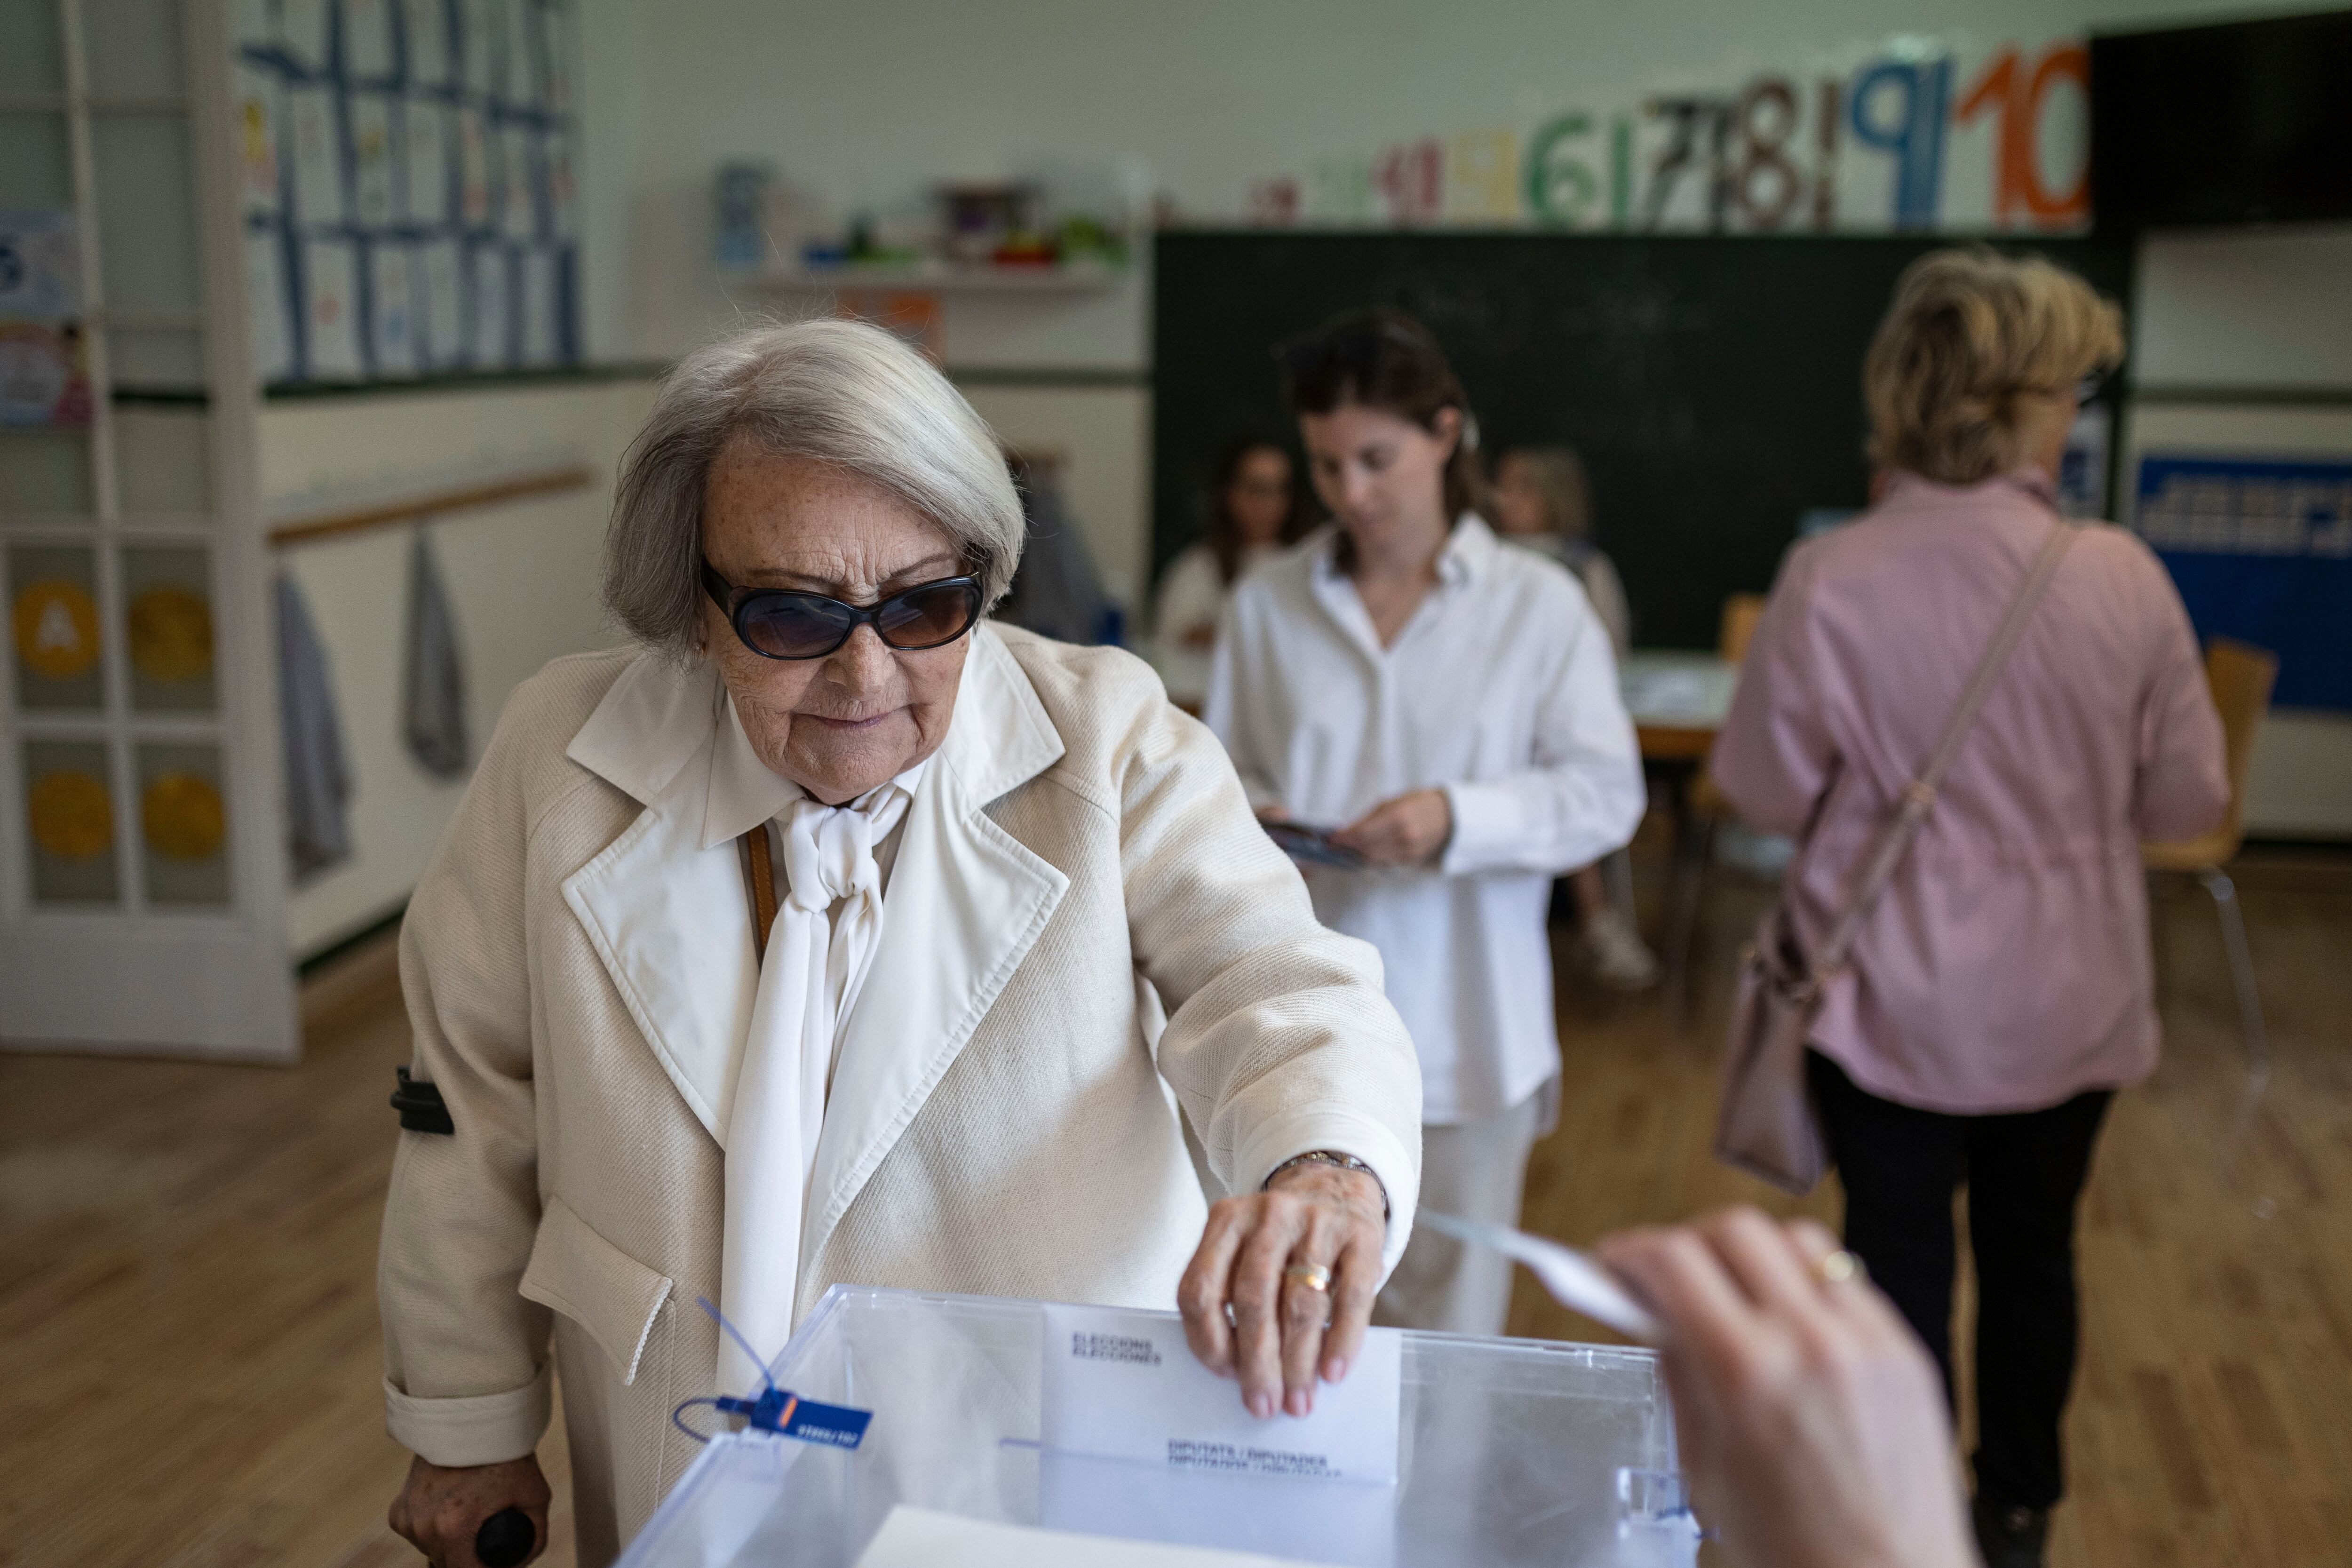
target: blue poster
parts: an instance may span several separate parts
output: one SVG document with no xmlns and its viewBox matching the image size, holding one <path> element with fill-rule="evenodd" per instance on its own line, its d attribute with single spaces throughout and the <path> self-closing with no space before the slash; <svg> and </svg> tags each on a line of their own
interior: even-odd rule
<svg viewBox="0 0 2352 1568">
<path fill-rule="evenodd" d="M 2282 708 L 2352 710 L 2352 461 L 2148 456 L 2137 464 L 2135 527 L 2169 569 L 2200 638 L 2224 636 L 2270 649 L 2281 659 L 2273 701 Z"/>
</svg>

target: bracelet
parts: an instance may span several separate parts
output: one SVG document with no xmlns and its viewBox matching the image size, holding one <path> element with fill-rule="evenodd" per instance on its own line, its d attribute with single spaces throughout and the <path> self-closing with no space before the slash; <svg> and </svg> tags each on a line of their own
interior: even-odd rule
<svg viewBox="0 0 2352 1568">
<path fill-rule="evenodd" d="M 1315 1150 L 1294 1156 L 1277 1164 L 1265 1179 L 1261 1190 L 1269 1188 L 1273 1180 L 1286 1170 L 1303 1163 L 1318 1163 L 1368 1175 L 1382 1194 L 1384 1222 L 1389 1218 L 1391 1211 L 1385 1187 L 1371 1166 L 1355 1156 L 1333 1151 Z"/>
</svg>

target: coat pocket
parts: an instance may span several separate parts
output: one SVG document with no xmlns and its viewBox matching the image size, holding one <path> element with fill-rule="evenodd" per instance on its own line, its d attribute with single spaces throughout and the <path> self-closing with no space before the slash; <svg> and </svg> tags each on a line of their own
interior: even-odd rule
<svg viewBox="0 0 2352 1568">
<path fill-rule="evenodd" d="M 572 1319 L 612 1357 L 625 1386 L 633 1383 L 656 1317 L 673 1289 L 673 1280 L 630 1257 L 594 1230 L 558 1195 L 548 1198 L 529 1263 L 519 1287 L 520 1295 Z"/>
</svg>

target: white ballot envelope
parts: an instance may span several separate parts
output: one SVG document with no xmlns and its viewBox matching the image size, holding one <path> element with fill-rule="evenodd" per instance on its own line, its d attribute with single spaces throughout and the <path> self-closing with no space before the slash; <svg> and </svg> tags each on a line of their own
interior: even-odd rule
<svg viewBox="0 0 2352 1568">
<path fill-rule="evenodd" d="M 1312 1415 L 1256 1419 L 1242 1405 L 1238 1384 L 1213 1375 L 1194 1359 L 1176 1315 L 1101 1308 L 1048 1305 L 1041 1387 L 1039 1521 L 1053 1529 L 1255 1552 L 1279 1558 L 1377 1568 L 1394 1558 L 1402 1345 L 1396 1331 L 1372 1330 L 1343 1382 L 1319 1384 Z"/>
<path fill-rule="evenodd" d="M 1560 1244 L 1501 1226 L 1465 1220 L 1423 1208 L 1416 1215 L 1416 1223 L 1466 1243 L 1487 1247 L 1527 1265 L 1557 1301 L 1644 1344 L 1659 1344 L 1664 1337 L 1663 1325 L 1626 1292 L 1614 1278 L 1586 1255 Z"/>
<path fill-rule="evenodd" d="M 1192 1355 L 1177 1316 L 1107 1308 L 1050 1305 L 1045 1309 L 1046 1342 L 1041 1390 L 1041 1447 L 1057 1452 L 1142 1461 L 1210 1472 L 1391 1484 L 1397 1479 L 1402 1345 L 1397 1331 L 1372 1329 L 1344 1381 L 1318 1384 L 1311 1415 L 1255 1419 L 1242 1405 L 1239 1384 L 1209 1373 Z"/>
<path fill-rule="evenodd" d="M 857 1561 L 857 1568 L 934 1568 L 951 1563 L 960 1568 L 1281 1568 L 1291 1560 L 1212 1549 L 1078 1534 L 964 1517 L 901 1504 L 893 1507 L 880 1531 Z"/>
</svg>

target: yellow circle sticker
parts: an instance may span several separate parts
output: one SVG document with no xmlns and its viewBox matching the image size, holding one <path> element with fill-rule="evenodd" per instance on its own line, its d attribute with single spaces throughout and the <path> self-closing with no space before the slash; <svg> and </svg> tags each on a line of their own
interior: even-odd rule
<svg viewBox="0 0 2352 1568">
<path fill-rule="evenodd" d="M 62 859 L 89 860 L 103 856 L 111 847 L 113 827 L 110 802 L 105 784 L 92 773 L 78 769 L 63 769 L 45 774 L 32 784 L 27 804 L 30 830 L 35 842 L 45 852 Z"/>
<path fill-rule="evenodd" d="M 219 851 L 225 837 L 225 807 L 219 794 L 211 782 L 189 773 L 173 772 L 159 774 L 146 786 L 142 802 L 142 823 L 148 843 L 159 853 L 178 859 L 202 860 Z"/>
<path fill-rule="evenodd" d="M 100 651 L 97 604 L 82 585 L 68 580 L 46 579 L 29 583 L 16 595 L 14 607 L 15 637 L 20 661 L 34 673 L 52 680 L 70 679 L 84 673 L 97 662 Z"/>
<path fill-rule="evenodd" d="M 131 601 L 129 612 L 130 652 L 135 666 L 151 679 L 162 682 L 174 682 L 201 677 L 212 668 L 213 637 L 209 605 L 202 596 L 180 585 L 162 585 L 143 591 Z"/>
</svg>

